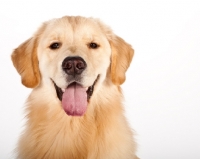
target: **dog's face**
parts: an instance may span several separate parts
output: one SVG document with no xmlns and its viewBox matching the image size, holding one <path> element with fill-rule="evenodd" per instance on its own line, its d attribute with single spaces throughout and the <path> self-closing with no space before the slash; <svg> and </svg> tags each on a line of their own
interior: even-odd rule
<svg viewBox="0 0 200 159">
<path fill-rule="evenodd" d="M 91 18 L 75 17 L 64 17 L 59 19 L 55 19 L 45 23 L 43 25 L 36 33 L 35 35 L 17 48 L 12 54 L 12 58 L 14 65 L 22 78 L 22 82 L 25 86 L 33 88 L 37 86 L 45 85 L 54 86 L 57 96 L 61 101 L 63 108 L 68 115 L 83 115 L 85 112 L 89 101 L 92 96 L 105 81 L 110 81 L 117 86 L 123 83 L 125 79 L 125 73 L 132 59 L 133 54 L 133 50 L 130 45 L 120 38 L 112 33 L 112 31 L 106 26 L 97 20 Z"/>
</svg>

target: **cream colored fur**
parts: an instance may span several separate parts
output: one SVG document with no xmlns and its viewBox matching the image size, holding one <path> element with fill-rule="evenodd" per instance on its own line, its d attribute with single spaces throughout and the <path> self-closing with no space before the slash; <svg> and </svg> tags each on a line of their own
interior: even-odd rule
<svg viewBox="0 0 200 159">
<path fill-rule="evenodd" d="M 125 73 L 128 68 L 133 56 L 133 48 L 122 39 L 114 34 L 110 28 L 97 19 L 80 17 L 69 17 L 68 16 L 58 19 L 54 19 L 44 23 L 32 37 L 15 49 L 12 55 L 13 63 L 21 77 L 24 85 L 33 89 L 26 103 L 27 119 L 26 128 L 18 143 L 17 152 L 18 159 L 136 159 L 136 145 L 134 141 L 133 134 L 125 118 L 123 110 L 123 98 L 120 86 L 125 80 Z M 68 116 L 63 109 L 60 101 L 57 97 L 52 79 L 60 88 L 66 88 L 68 84 L 66 80 L 66 75 L 61 68 L 62 61 L 69 56 L 79 56 L 83 58 L 87 64 L 87 67 L 82 74 L 81 84 L 86 89 L 93 84 L 99 74 L 99 79 L 95 85 L 93 94 L 88 104 L 86 113 L 80 117 Z M 53 42 L 58 42 L 62 44 L 60 48 L 56 50 L 48 49 Z M 99 43 L 99 48 L 93 50 L 87 46 L 92 42 Z"/>
</svg>

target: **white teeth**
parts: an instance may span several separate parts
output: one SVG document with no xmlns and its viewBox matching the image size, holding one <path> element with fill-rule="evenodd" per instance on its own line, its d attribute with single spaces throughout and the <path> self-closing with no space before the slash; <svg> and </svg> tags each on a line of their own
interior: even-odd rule
<svg viewBox="0 0 200 159">
<path fill-rule="evenodd" d="M 65 90 L 65 89 L 63 88 L 61 89 L 64 94 Z"/>
<path fill-rule="evenodd" d="M 88 90 L 89 87 L 84 88 L 87 90 Z"/>
</svg>

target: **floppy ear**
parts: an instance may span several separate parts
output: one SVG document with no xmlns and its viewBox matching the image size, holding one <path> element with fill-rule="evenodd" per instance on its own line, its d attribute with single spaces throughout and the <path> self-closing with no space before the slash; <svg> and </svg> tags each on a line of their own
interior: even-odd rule
<svg viewBox="0 0 200 159">
<path fill-rule="evenodd" d="M 127 43 L 121 38 L 117 36 L 115 36 L 114 39 L 113 39 L 110 41 L 112 53 L 111 58 L 111 78 L 112 82 L 116 85 L 120 85 L 124 82 L 126 77 L 125 78 L 125 73 L 127 70 L 132 60 L 133 54 L 134 56 L 134 51 L 131 46 Z"/>
<path fill-rule="evenodd" d="M 26 87 L 33 88 L 37 86 L 39 84 L 40 80 L 40 74 L 38 66 L 37 49 L 37 39 L 33 37 L 29 39 L 23 43 L 17 48 L 14 50 L 11 56 L 13 64 L 15 67 L 17 71 L 21 76 L 22 84 L 26 86 Z"/>
</svg>

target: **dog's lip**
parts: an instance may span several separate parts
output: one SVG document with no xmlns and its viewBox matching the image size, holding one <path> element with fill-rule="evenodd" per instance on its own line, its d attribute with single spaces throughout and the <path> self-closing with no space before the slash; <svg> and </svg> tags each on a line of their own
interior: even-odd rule
<svg viewBox="0 0 200 159">
<path fill-rule="evenodd" d="M 66 88 L 63 88 L 58 87 L 54 81 L 52 79 L 52 81 L 54 84 L 54 86 L 56 90 L 57 96 L 60 101 L 62 101 L 62 97 L 64 92 L 65 92 L 67 87 L 68 87 L 73 84 L 75 83 L 79 83 L 77 84 L 81 85 L 79 82 L 75 81 L 70 82 Z M 97 75 L 97 77 L 94 82 L 93 85 L 89 86 L 90 87 L 85 87 L 85 88 L 87 95 L 87 101 L 88 99 L 88 102 L 91 97 L 93 93 L 95 84 L 96 84 L 98 80 L 100 75 Z"/>
</svg>

